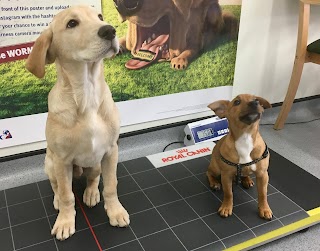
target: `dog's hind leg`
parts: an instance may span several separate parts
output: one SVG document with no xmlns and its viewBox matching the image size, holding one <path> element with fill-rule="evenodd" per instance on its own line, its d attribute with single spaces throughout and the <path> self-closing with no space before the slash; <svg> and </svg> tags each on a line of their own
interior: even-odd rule
<svg viewBox="0 0 320 251">
<path fill-rule="evenodd" d="M 254 183 L 250 176 L 242 176 L 241 179 L 241 183 L 243 187 L 247 189 L 254 186 Z"/>
<path fill-rule="evenodd" d="M 236 39 L 238 34 L 239 22 L 237 18 L 231 13 L 224 11 L 222 11 L 220 6 L 216 1 L 210 5 L 207 12 L 206 19 L 204 42 L 204 46 L 210 46 L 216 42 L 219 34 L 225 35 L 230 39 Z"/>
<path fill-rule="evenodd" d="M 76 165 L 73 165 L 73 178 L 80 178 L 83 173 L 83 168 Z"/>
<path fill-rule="evenodd" d="M 211 158 L 209 166 L 207 171 L 206 174 L 207 175 L 210 187 L 215 190 L 220 190 L 221 188 L 221 171 L 216 160 L 216 158 L 214 154 L 213 155 Z"/>
<path fill-rule="evenodd" d="M 221 184 L 219 180 L 218 181 L 218 177 L 220 177 L 220 174 L 215 174 L 211 171 L 208 170 L 206 173 L 206 175 L 207 175 L 210 187 L 215 190 L 220 190 L 221 188 Z"/>
<path fill-rule="evenodd" d="M 55 175 L 53 164 L 53 161 L 51 156 L 51 152 L 49 148 L 47 148 L 47 153 L 45 159 L 45 171 L 49 178 L 52 189 L 54 193 L 54 199 L 53 203 L 55 210 L 59 210 L 59 203 L 58 186 L 57 181 Z"/>
<path fill-rule="evenodd" d="M 211 3 L 206 14 L 206 23 L 209 24 L 207 28 L 208 28 L 213 32 L 216 34 L 220 32 L 223 28 L 224 24 L 223 20 L 222 11 L 220 5 L 217 3 Z"/>
<path fill-rule="evenodd" d="M 98 188 L 100 179 L 101 170 L 101 166 L 99 164 L 99 166 L 92 168 L 84 168 L 84 175 L 86 176 L 87 180 L 87 186 L 84 192 L 83 197 L 83 202 L 89 207 L 93 207 L 99 203 L 100 201 L 100 193 Z"/>
<path fill-rule="evenodd" d="M 117 179 L 116 175 L 117 171 L 118 153 L 118 145 L 114 145 L 110 153 L 105 155 L 103 158 L 101 166 L 104 187 L 103 191 L 104 201 L 104 207 L 106 211 L 109 218 L 110 225 L 115 226 L 123 227 L 128 226 L 130 222 L 128 213 L 122 205 L 119 200 L 117 194 Z"/>
<path fill-rule="evenodd" d="M 238 35 L 239 26 L 239 22 L 237 18 L 232 14 L 228 12 L 223 12 L 222 17 L 223 15 L 223 25 L 222 34 L 224 34 L 228 35 L 230 39 L 236 39 Z"/>
</svg>

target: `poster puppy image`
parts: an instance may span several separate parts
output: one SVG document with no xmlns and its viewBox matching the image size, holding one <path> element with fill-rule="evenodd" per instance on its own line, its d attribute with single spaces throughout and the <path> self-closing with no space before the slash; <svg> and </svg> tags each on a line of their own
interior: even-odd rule
<svg viewBox="0 0 320 251">
<path fill-rule="evenodd" d="M 186 92 L 194 91 L 215 92 L 220 90 L 233 85 L 235 64 L 237 52 L 237 29 L 241 16 L 241 0 L 178 0 L 138 0 L 124 0 L 120 1 L 108 0 L 81 0 L 81 2 L 93 5 L 103 16 L 104 20 L 115 28 L 122 45 L 122 50 L 128 52 L 119 54 L 112 60 L 103 60 L 104 76 L 108 83 L 115 102 L 132 101 L 133 106 L 145 116 L 145 112 L 137 106 L 143 102 L 150 102 L 139 100 L 160 97 L 171 111 L 171 106 L 168 102 L 172 94 L 184 96 Z M 48 112 L 47 101 L 48 94 L 56 82 L 56 68 L 54 64 L 46 66 L 46 73 L 43 79 L 38 79 L 25 70 L 25 60 L 20 57 L 15 58 L 7 56 L 8 62 L 0 58 L 0 85 L 1 89 L 0 98 L 0 120 L 29 115 L 41 114 Z M 26 51 L 25 59 L 30 52 L 34 41 L 40 34 L 52 21 L 52 17 L 57 14 L 56 8 L 66 8 L 75 4 L 76 0 L 65 3 L 59 2 L 51 3 L 38 0 L 39 4 L 32 1 L 25 4 L 28 10 L 14 12 L 14 16 L 19 17 L 22 23 L 31 23 L 35 27 L 14 30 L 0 29 L 0 54 L 15 51 Z M 184 103 L 185 98 L 179 98 L 181 108 L 187 105 L 188 109 L 177 109 L 179 113 L 199 111 L 198 106 L 190 107 L 190 102 Z M 0 20 L 0 26 L 5 23 L 14 26 L 16 20 Z M 33 36 L 7 36 L 10 32 L 16 34 L 27 32 Z M 5 0 L 7 6 L 19 7 L 18 2 Z M 45 19 L 42 10 L 29 11 L 35 6 L 40 6 L 45 9 Z M 157 116 L 162 116 L 168 108 L 163 107 Z M 205 110 L 209 100 L 205 102 L 199 101 Z M 36 17 L 31 19 L 21 18 L 27 16 Z M 118 103 L 122 107 L 127 103 Z M 15 132 L 12 138 L 17 139 Z M 13 15 L 8 11 L 6 15 Z"/>
<path fill-rule="evenodd" d="M 121 21 L 128 21 L 128 27 L 126 36 L 121 39 L 120 43 L 124 51 L 131 51 L 133 58 L 126 63 L 127 69 L 139 69 L 159 60 L 171 61 L 171 67 L 177 70 L 181 70 L 186 68 L 191 60 L 198 55 L 201 50 L 213 43 L 219 35 L 226 34 L 233 38 L 237 38 L 238 28 L 238 21 L 236 17 L 229 13 L 221 10 L 218 0 L 168 0 L 164 1 L 146 0 L 113 0 L 120 17 Z"/>
</svg>

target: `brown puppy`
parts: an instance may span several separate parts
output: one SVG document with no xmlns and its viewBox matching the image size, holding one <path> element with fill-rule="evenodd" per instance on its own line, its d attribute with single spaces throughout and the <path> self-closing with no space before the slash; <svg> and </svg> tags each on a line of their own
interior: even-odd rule
<svg viewBox="0 0 320 251">
<path fill-rule="evenodd" d="M 208 107 L 213 110 L 218 117 L 222 118 L 227 117 L 229 124 L 229 133 L 219 141 L 213 149 L 211 161 L 207 173 L 210 185 L 214 189 L 219 190 L 221 185 L 217 179 L 221 174 L 221 182 L 224 194 L 223 202 L 218 211 L 222 217 L 227 217 L 232 214 L 233 206 L 233 200 L 232 183 L 235 176 L 237 181 L 241 182 L 245 188 L 249 188 L 254 184 L 249 175 L 254 172 L 256 178 L 258 193 L 258 207 L 260 217 L 267 219 L 272 219 L 272 212 L 267 201 L 267 187 L 269 178 L 268 174 L 269 154 L 267 147 L 259 132 L 259 122 L 264 109 L 271 108 L 269 102 L 262 98 L 247 94 L 243 94 L 236 97 L 231 101 L 222 100 L 211 103 Z"/>
<path fill-rule="evenodd" d="M 171 61 L 171 67 L 178 70 L 186 68 L 188 64 L 205 46 L 213 43 L 220 34 L 226 32 L 233 38 L 237 36 L 238 28 L 238 20 L 232 15 L 222 12 L 218 0 L 168 0 L 164 1 L 146 0 L 113 0 L 123 22 L 128 20 L 128 28 L 126 37 L 119 40 L 122 48 L 131 51 L 134 56 L 136 51 L 142 48 L 145 40 L 148 44 L 151 40 L 155 41 L 162 34 L 170 35 L 168 41 L 165 45 L 161 44 L 161 48 L 164 48 L 161 58 Z M 155 44 L 152 50 L 156 51 Z"/>
</svg>

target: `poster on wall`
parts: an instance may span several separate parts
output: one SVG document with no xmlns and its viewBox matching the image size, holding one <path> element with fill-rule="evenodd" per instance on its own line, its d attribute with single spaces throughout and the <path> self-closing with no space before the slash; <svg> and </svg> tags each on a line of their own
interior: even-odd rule
<svg viewBox="0 0 320 251">
<path fill-rule="evenodd" d="M 231 98 L 237 47 L 238 28 L 241 11 L 241 0 L 200 1 L 182 0 L 159 1 L 153 0 L 137 0 L 129 1 L 107 0 L 80 0 L 47 2 L 38 0 L 1 0 L 0 29 L 0 135 L 0 157 L 8 152 L 1 151 L 15 146 L 24 146 L 37 142 L 42 142 L 41 147 L 45 146 L 44 130 L 47 113 L 47 97 L 56 80 L 55 64 L 46 66 L 46 76 L 42 79 L 38 79 L 25 70 L 25 62 L 37 37 L 50 23 L 55 14 L 72 5 L 85 4 L 93 6 L 102 12 L 104 20 L 115 27 L 121 44 L 121 51 L 113 60 L 104 60 L 105 78 L 110 87 L 114 99 L 120 111 L 122 127 L 180 116 L 208 112 L 207 105 L 217 99 L 227 99 Z"/>
</svg>

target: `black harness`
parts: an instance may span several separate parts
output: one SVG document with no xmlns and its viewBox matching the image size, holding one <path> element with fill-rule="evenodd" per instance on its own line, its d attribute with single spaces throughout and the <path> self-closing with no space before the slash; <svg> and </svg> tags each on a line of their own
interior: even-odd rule
<svg viewBox="0 0 320 251">
<path fill-rule="evenodd" d="M 243 167 L 250 166 L 257 163 L 268 156 L 269 155 L 269 151 L 267 145 L 264 146 L 266 146 L 265 150 L 262 155 L 262 156 L 250 162 L 241 164 L 242 163 L 234 163 L 226 159 L 220 154 L 220 159 L 225 163 L 231 166 L 233 166 L 237 168 L 236 180 L 236 184 L 242 183 L 241 182 L 241 172 Z"/>
</svg>

